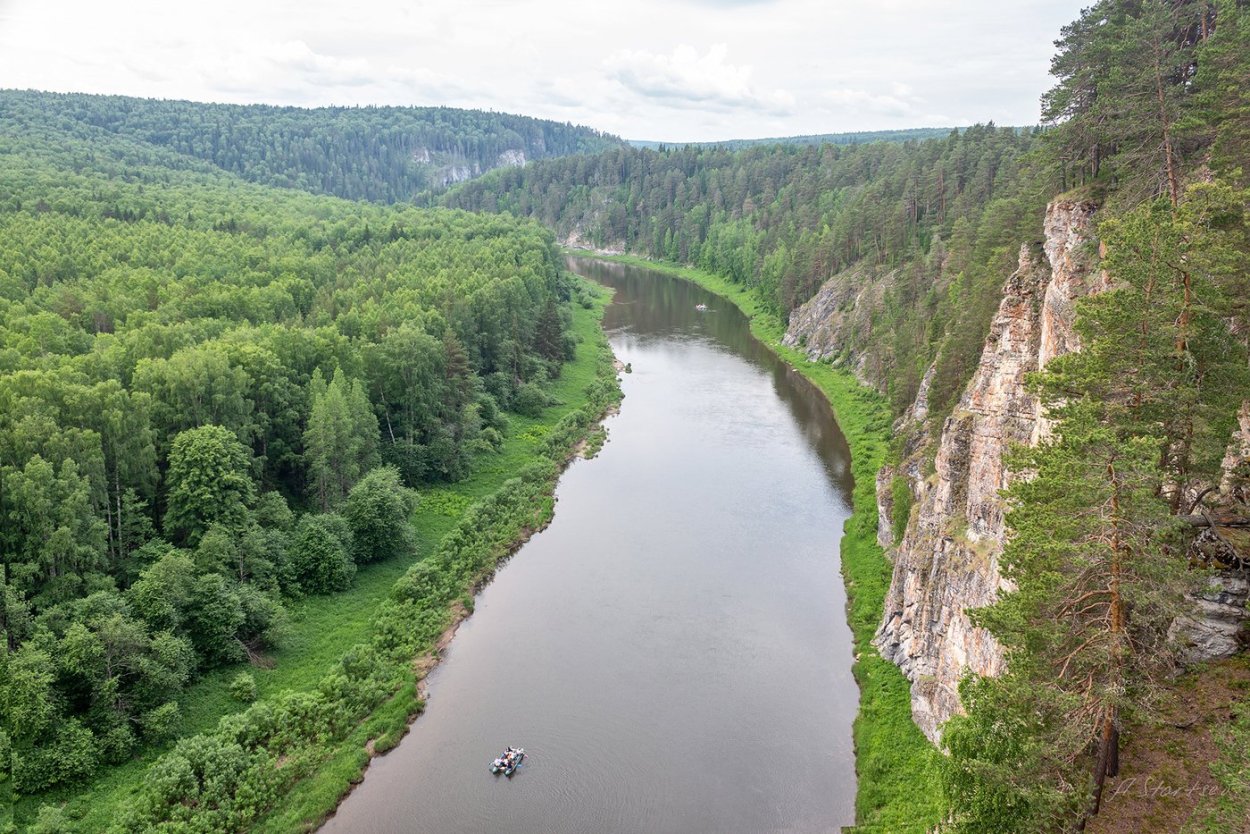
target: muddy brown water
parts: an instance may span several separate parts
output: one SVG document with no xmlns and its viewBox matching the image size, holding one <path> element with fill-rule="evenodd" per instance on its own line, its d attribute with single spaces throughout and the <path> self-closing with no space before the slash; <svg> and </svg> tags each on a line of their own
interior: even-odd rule
<svg viewBox="0 0 1250 834">
<path fill-rule="evenodd" d="M 644 832 L 830 832 L 853 822 L 855 779 L 851 726 L 858 700 L 837 550 L 852 488 L 847 445 L 821 395 L 750 336 L 745 318 L 726 302 L 689 283 L 652 270 L 574 258 L 574 270 L 617 291 L 603 321 L 617 358 L 633 367 L 622 379 L 625 398 L 620 414 L 607 420 L 610 439 L 596 459 L 575 462 L 560 480 L 555 521 L 518 551 L 485 590 L 430 679 L 428 709 L 397 748 L 372 762 L 363 781 L 322 829 L 325 834 Z M 508 744 L 524 747 L 529 756 L 511 779 L 488 773 L 489 761 Z"/>
</svg>

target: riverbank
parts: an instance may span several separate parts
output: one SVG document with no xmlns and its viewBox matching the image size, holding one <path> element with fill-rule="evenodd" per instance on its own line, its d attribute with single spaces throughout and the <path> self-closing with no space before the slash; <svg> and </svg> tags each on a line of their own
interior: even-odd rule
<svg viewBox="0 0 1250 834">
<path fill-rule="evenodd" d="M 293 607 L 292 625 L 272 668 L 252 668 L 260 698 L 246 708 L 225 693 L 236 667 L 205 677 L 189 690 L 183 702 L 188 733 L 172 750 L 152 752 L 62 795 L 27 798 L 19 824 L 32 822 L 39 803 L 58 805 L 68 831 L 143 831 L 193 812 L 203 830 L 306 831 L 317 827 L 358 779 L 372 755 L 393 748 L 423 707 L 418 685 L 439 656 L 439 643 L 453 623 L 472 610 L 473 595 L 501 563 L 552 516 L 555 483 L 581 440 L 598 436 L 599 421 L 620 399 L 612 356 L 599 322 L 611 296 L 589 283 L 590 307 L 573 306 L 573 333 L 578 342 L 577 354 L 552 385 L 553 403 L 537 418 L 510 415 L 510 430 L 500 453 L 481 460 L 470 478 L 448 487 L 422 490 L 413 521 L 419 543 L 415 556 L 364 567 L 351 590 L 328 597 L 310 598 Z M 160 774 L 181 771 L 184 765 L 200 776 L 194 783 L 161 781 Z M 227 769 L 218 785 L 214 767 Z"/>
<path fill-rule="evenodd" d="M 849 600 L 848 620 L 854 635 L 856 658 L 854 673 L 860 689 L 860 709 L 854 726 L 857 777 L 856 816 L 858 834 L 926 832 L 943 816 L 937 772 L 940 756 L 911 720 L 909 683 L 896 666 L 882 659 L 871 642 L 881 619 L 892 568 L 876 541 L 877 517 L 874 489 L 876 472 L 883 463 L 889 442 L 890 418 L 885 399 L 858 383 L 849 373 L 807 359 L 804 354 L 780 344 L 785 325 L 765 309 L 753 292 L 722 277 L 691 268 L 629 256 L 577 252 L 572 253 L 662 271 L 693 282 L 733 303 L 749 318 L 753 335 L 815 385 L 829 401 L 851 449 L 854 480 L 853 513 L 846 523 L 841 545 L 841 565 Z"/>
<path fill-rule="evenodd" d="M 514 416 L 512 437 L 518 441 L 463 484 L 444 490 L 443 504 L 426 510 L 456 521 L 435 552 L 409 569 L 394 587 L 373 623 L 373 647 L 407 666 L 412 676 L 390 701 L 374 712 L 322 767 L 297 783 L 254 830 L 275 834 L 316 829 L 361 779 L 372 757 L 394 748 L 424 708 L 424 678 L 436 667 L 461 622 L 473 613 L 474 596 L 493 576 L 494 572 L 554 516 L 554 490 L 564 469 L 585 447 L 586 442 L 602 435 L 600 423 L 621 401 L 612 354 L 600 324 L 610 294 L 597 290 L 588 309 L 574 306 L 574 334 L 579 343 L 578 358 L 567 364 L 555 388 L 555 404 L 539 419 L 523 420 Z M 419 507 L 415 524 L 423 522 Z"/>
</svg>

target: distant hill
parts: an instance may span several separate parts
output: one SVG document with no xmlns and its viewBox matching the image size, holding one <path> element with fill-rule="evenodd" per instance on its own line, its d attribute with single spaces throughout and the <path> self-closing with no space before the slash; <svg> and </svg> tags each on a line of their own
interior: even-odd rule
<svg viewBox="0 0 1250 834">
<path fill-rule="evenodd" d="M 416 195 L 474 177 L 494 168 L 571 154 L 593 153 L 624 144 L 619 138 L 589 128 L 517 115 L 442 107 L 336 107 L 312 108 L 217 104 L 111 96 L 0 90 L 0 123 L 4 130 L 56 128 L 83 137 L 104 132 L 203 161 L 254 182 L 346 197 L 385 202 L 409 201 Z"/>
<path fill-rule="evenodd" d="M 967 129 L 960 127 L 936 127 L 893 130 L 865 131 L 769 138 L 727 140 L 704 142 L 664 142 L 645 140 L 627 140 L 630 145 L 637 148 L 656 149 L 663 147 L 679 147 L 687 145 L 710 147 L 716 146 L 734 149 L 760 145 L 852 145 L 876 142 L 902 142 L 910 140 L 921 140 L 948 136 L 951 132 Z"/>
</svg>

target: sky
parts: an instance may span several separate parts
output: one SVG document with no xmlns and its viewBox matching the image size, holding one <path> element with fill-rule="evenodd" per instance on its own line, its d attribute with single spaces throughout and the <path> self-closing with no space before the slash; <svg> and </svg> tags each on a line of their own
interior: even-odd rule
<svg viewBox="0 0 1250 834">
<path fill-rule="evenodd" d="M 203 101 L 311 106 L 364 104 L 472 107 L 573 122 L 630 138 L 674 142 L 754 138 L 899 128 L 960 126 L 992 120 L 1000 125 L 1035 125 L 1056 37 L 1090 0 L 634 0 L 608 3 L 601 0 L 240 0 L 0 0 L 0 88 L 103 93 Z"/>
</svg>

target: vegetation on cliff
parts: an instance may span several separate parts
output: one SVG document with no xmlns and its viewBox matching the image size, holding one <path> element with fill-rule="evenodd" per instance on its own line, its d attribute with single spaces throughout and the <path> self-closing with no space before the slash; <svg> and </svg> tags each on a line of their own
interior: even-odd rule
<svg viewBox="0 0 1250 834">
<path fill-rule="evenodd" d="M 1000 563 L 1011 588 L 978 616 L 1007 650 L 1008 672 L 997 678 L 969 679 L 962 690 L 969 715 L 951 720 L 944 737 L 951 754 L 946 780 L 957 832 L 1076 831 L 1100 806 L 1104 784 L 1120 769 L 1120 734 L 1130 721 L 1143 733 L 1183 644 L 1185 631 L 1172 626 L 1186 610 L 1185 592 L 1204 580 L 1186 554 L 1194 531 L 1178 518 L 1201 509 L 1247 516 L 1245 472 L 1226 472 L 1222 466 L 1239 408 L 1250 390 L 1245 302 L 1250 296 L 1250 192 L 1238 188 L 1245 176 L 1234 148 L 1244 148 L 1244 111 L 1236 109 L 1250 71 L 1245 44 L 1246 11 L 1238 3 L 1131 3 L 1103 0 L 1065 30 L 1053 68 L 1060 82 L 1045 99 L 1052 116 L 1065 119 L 1047 139 L 1055 163 L 1084 190 L 1106 200 L 1100 232 L 1111 289 L 1078 302 L 1076 325 L 1082 349 L 1052 361 L 1035 381 L 1054 429 L 1037 447 L 1020 454 L 1014 469 L 1027 474 L 1008 489 L 1010 537 Z"/>
</svg>

